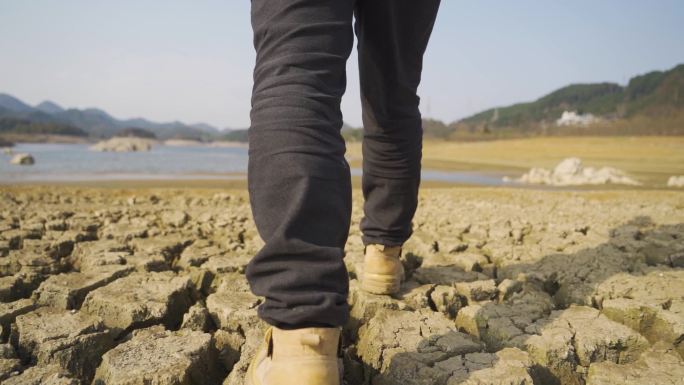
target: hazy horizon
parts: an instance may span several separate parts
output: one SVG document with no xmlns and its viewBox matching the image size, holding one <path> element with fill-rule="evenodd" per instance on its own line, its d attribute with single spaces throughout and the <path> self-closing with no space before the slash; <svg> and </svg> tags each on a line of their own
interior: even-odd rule
<svg viewBox="0 0 684 385">
<path fill-rule="evenodd" d="M 222 128 L 243 128 L 249 126 L 249 109 L 254 55 L 252 44 L 248 2 L 227 3 L 214 0 L 197 3 L 177 1 L 153 1 L 142 3 L 127 0 L 111 4 L 88 2 L 84 0 L 15 2 L 0 0 L 0 50 L 4 53 L 0 68 L 3 78 L 0 90 L 33 105 L 49 99 L 65 108 L 100 108 L 120 119 L 141 117 L 155 121 L 181 121 L 192 124 L 202 122 Z M 655 70 L 665 70 L 684 62 L 684 3 L 671 0 L 650 4 L 633 1 L 606 0 L 598 4 L 585 0 L 564 4 L 548 4 L 539 0 L 510 3 L 452 1 L 444 1 L 425 59 L 423 80 L 420 90 L 423 116 L 450 122 L 488 108 L 532 100 L 567 84 L 609 81 L 624 84 L 630 77 Z M 355 53 L 348 61 L 348 88 L 342 104 L 345 121 L 356 127 L 361 123 Z"/>
</svg>

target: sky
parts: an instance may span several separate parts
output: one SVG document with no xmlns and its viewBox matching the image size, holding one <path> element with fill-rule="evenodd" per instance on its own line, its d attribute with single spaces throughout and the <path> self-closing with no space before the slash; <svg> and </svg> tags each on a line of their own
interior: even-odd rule
<svg viewBox="0 0 684 385">
<path fill-rule="evenodd" d="M 0 92 L 9 93 L 31 104 L 51 100 L 65 107 L 99 107 L 118 118 L 144 117 L 156 121 L 204 122 L 223 128 L 248 128 L 254 54 L 251 34 L 249 2 L 245 0 L 59 0 L 0 0 Z M 532 100 L 567 84 L 609 81 L 624 84 L 633 76 L 655 70 L 665 70 L 684 62 L 684 0 L 582 0 L 564 1 L 534 0 L 443 0 L 424 63 L 423 78 L 419 91 L 423 116 L 451 122 L 488 108 Z M 361 126 L 358 78 L 356 56 L 353 52 L 348 63 L 348 88 L 341 105 L 345 120 L 353 126 Z"/>
</svg>

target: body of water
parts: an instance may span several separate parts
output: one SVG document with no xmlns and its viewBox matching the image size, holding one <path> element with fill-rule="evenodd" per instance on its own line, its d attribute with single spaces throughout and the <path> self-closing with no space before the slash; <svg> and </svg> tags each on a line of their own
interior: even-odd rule
<svg viewBox="0 0 684 385">
<path fill-rule="evenodd" d="M 31 166 L 10 165 L 11 155 L 3 155 L 0 164 L 0 183 L 9 184 L 21 182 L 111 180 L 194 179 L 226 179 L 245 178 L 247 170 L 247 147 L 219 147 L 197 146 L 178 147 L 172 146 L 155 146 L 150 152 L 129 152 L 123 153 L 90 151 L 88 144 L 29 144 L 19 143 L 12 149 L 13 153 L 29 153 L 35 158 L 35 164 Z M 466 171 L 457 172 L 422 170 L 423 181 L 435 181 L 479 185 L 502 185 L 502 174 Z M 352 169 L 352 175 L 361 175 L 361 169 Z"/>
</svg>

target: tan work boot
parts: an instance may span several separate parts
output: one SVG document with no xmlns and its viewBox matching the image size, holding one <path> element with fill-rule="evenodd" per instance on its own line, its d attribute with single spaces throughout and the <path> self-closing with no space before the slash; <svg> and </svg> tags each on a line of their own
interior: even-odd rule
<svg viewBox="0 0 684 385">
<path fill-rule="evenodd" d="M 339 353 L 340 328 L 306 328 L 291 330 L 285 330 L 274 327 L 270 327 L 266 332 L 263 343 L 255 355 L 248 369 L 246 383 L 250 385 L 287 385 L 291 384 L 306 385 L 339 385 L 342 371 Z"/>
<path fill-rule="evenodd" d="M 404 268 L 400 260 L 401 252 L 401 246 L 387 246 L 375 244 L 370 244 L 365 247 L 364 265 L 361 285 L 363 290 L 370 293 L 385 295 L 393 294 L 399 291 L 401 283 L 404 278 Z"/>
</svg>

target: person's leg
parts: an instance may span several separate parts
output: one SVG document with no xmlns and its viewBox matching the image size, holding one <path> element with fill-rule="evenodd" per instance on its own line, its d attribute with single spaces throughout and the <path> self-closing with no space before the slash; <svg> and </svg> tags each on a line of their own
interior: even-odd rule
<svg viewBox="0 0 684 385">
<path fill-rule="evenodd" d="M 343 259 L 350 224 L 351 206 L 351 188 L 349 167 L 344 157 L 345 145 L 340 133 L 342 122 L 340 102 L 346 86 L 345 64 L 353 45 L 353 0 L 252 0 L 252 21 L 256 59 L 249 139 L 248 185 L 254 221 L 265 245 L 249 263 L 246 272 L 252 291 L 266 300 L 258 309 L 259 316 L 268 323 L 281 329 L 294 329 L 308 327 L 335 327 L 344 325 L 348 318 L 348 275 Z"/>
<path fill-rule="evenodd" d="M 356 11 L 356 33 L 358 37 L 358 49 L 364 131 L 363 146 L 363 168 L 362 187 L 365 200 L 364 217 L 361 224 L 364 245 L 375 244 L 390 246 L 401 246 L 412 234 L 411 223 L 417 207 L 417 197 L 420 180 L 420 168 L 422 153 L 422 127 L 417 90 L 421 77 L 423 56 L 433 27 L 440 0 L 359 0 Z"/>
</svg>

